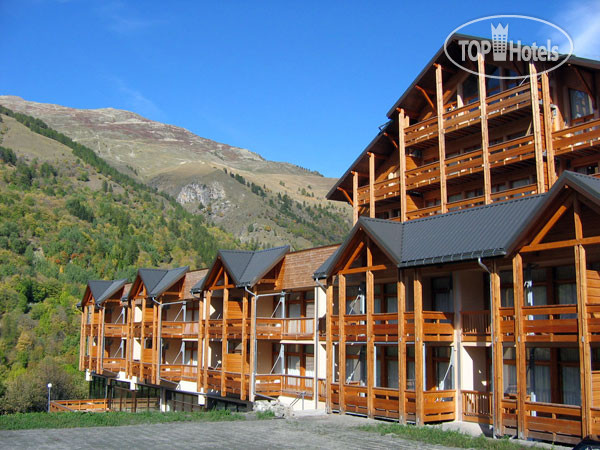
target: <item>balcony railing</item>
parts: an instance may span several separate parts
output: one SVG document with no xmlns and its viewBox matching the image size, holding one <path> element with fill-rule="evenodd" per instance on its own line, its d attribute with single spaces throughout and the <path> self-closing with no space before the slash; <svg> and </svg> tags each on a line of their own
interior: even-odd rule
<svg viewBox="0 0 600 450">
<path fill-rule="evenodd" d="M 113 372 L 118 372 L 126 370 L 126 358 L 104 358 L 102 364 L 104 369 Z"/>
<path fill-rule="evenodd" d="M 50 402 L 50 412 L 72 412 L 76 411 L 83 412 L 99 412 L 108 411 L 108 399 L 86 399 L 84 400 L 55 400 Z"/>
<path fill-rule="evenodd" d="M 303 394 L 305 399 L 312 399 L 313 395 L 314 381 L 314 377 L 284 374 L 262 374 L 256 376 L 256 392 L 264 395 L 273 396 L 295 396 Z M 325 385 L 323 380 L 320 379 L 320 384 Z M 324 390 L 322 395 L 325 395 Z"/>
<path fill-rule="evenodd" d="M 455 419 L 455 414 L 456 392 L 453 390 L 438 390 L 434 391 L 428 391 L 424 392 L 424 422 L 435 422 Z"/>
<path fill-rule="evenodd" d="M 464 421 L 468 421 L 482 423 L 490 423 L 493 408 L 492 403 L 492 395 L 488 392 L 484 392 L 469 390 L 462 390 L 462 416 Z"/>
<path fill-rule="evenodd" d="M 123 324 L 105 323 L 104 326 L 104 337 L 127 337 L 127 325 Z"/>
<path fill-rule="evenodd" d="M 382 342 L 397 342 L 398 336 L 398 313 L 376 313 L 372 315 L 374 323 L 373 324 L 373 333 L 375 336 L 377 341 Z"/>
<path fill-rule="evenodd" d="M 423 311 L 423 339 L 426 341 L 439 341 L 452 342 L 454 339 L 454 313 L 437 311 Z"/>
<path fill-rule="evenodd" d="M 166 364 L 162 364 L 160 368 L 160 374 L 161 378 L 166 379 L 172 381 L 179 381 L 183 380 L 192 381 L 196 381 L 198 374 L 198 367 L 195 365 L 184 365 Z"/>
<path fill-rule="evenodd" d="M 197 338 L 199 326 L 198 322 L 169 321 L 162 321 L 162 337 L 167 338 L 171 337 L 174 338 Z"/>
<path fill-rule="evenodd" d="M 258 339 L 308 339 L 312 338 L 314 329 L 314 318 L 256 318 L 257 324 L 256 335 Z"/>
<path fill-rule="evenodd" d="M 365 341 L 367 333 L 366 314 L 353 314 L 349 315 L 344 315 L 344 331 L 346 340 L 353 341 Z"/>
<path fill-rule="evenodd" d="M 523 329 L 525 336 L 525 341 L 530 342 L 576 342 L 578 330 L 577 318 L 577 309 L 576 305 L 545 305 L 541 306 L 528 306 L 521 308 L 524 316 Z"/>
<path fill-rule="evenodd" d="M 528 434 L 551 441 L 569 442 L 576 443 L 582 438 L 581 415 L 581 407 L 570 405 L 525 401 L 525 428 Z"/>
<path fill-rule="evenodd" d="M 579 124 L 554 132 L 553 133 L 553 147 L 555 155 L 560 155 L 571 152 L 589 149 L 589 148 L 600 144 L 600 119 L 597 119 Z"/>
<path fill-rule="evenodd" d="M 223 320 L 221 319 L 209 319 L 208 328 L 208 334 L 210 338 L 222 338 L 223 332 Z"/>
<path fill-rule="evenodd" d="M 465 311 L 461 312 L 462 324 L 462 339 L 465 341 L 489 341 L 491 334 L 491 325 L 490 310 L 484 310 L 482 311 Z"/>
</svg>

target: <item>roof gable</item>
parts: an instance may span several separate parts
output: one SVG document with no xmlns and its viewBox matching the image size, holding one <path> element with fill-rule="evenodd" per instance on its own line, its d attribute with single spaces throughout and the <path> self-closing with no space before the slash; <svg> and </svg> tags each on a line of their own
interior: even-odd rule
<svg viewBox="0 0 600 450">
<path fill-rule="evenodd" d="M 128 299 L 135 294 L 136 287 L 143 283 L 146 289 L 146 295 L 149 297 L 158 297 L 182 278 L 189 271 L 189 266 L 185 266 L 173 269 L 152 269 L 144 268 L 138 269 L 138 273 L 127 296 Z"/>
<path fill-rule="evenodd" d="M 97 306 L 99 306 L 119 291 L 124 286 L 127 281 L 125 278 L 120 280 L 90 280 L 88 283 L 88 288 L 94 301 Z"/>
</svg>

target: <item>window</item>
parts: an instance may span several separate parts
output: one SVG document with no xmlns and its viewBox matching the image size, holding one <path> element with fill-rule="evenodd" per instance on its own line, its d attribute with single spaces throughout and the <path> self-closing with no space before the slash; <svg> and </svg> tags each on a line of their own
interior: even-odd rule
<svg viewBox="0 0 600 450">
<path fill-rule="evenodd" d="M 571 120 L 577 119 L 593 114 L 592 102 L 588 94 L 582 91 L 574 89 L 569 89 L 570 106 Z"/>
<path fill-rule="evenodd" d="M 145 338 L 144 341 L 144 349 L 152 349 L 152 338 Z"/>
<path fill-rule="evenodd" d="M 436 311 L 453 312 L 454 308 L 452 294 L 452 277 L 440 277 L 438 278 L 432 278 L 431 282 L 432 292 L 432 308 Z"/>
<path fill-rule="evenodd" d="M 513 275 L 511 271 L 500 271 L 501 296 L 501 307 L 514 307 L 514 300 L 513 279 Z"/>
<path fill-rule="evenodd" d="M 500 82 L 500 78 L 494 78 L 486 77 L 486 95 L 489 96 L 494 94 L 500 92 L 501 88 Z M 500 77 L 500 68 L 496 66 L 491 65 L 487 65 L 485 71 L 487 75 L 495 77 Z"/>
<path fill-rule="evenodd" d="M 473 103 L 477 101 L 479 97 L 478 88 L 478 78 L 474 75 L 470 75 L 463 83 L 463 102 L 465 105 Z"/>
</svg>

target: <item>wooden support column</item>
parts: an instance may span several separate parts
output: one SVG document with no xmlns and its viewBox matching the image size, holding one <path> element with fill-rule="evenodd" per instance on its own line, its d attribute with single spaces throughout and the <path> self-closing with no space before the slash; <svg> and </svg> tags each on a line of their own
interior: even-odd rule
<svg viewBox="0 0 600 450">
<path fill-rule="evenodd" d="M 341 414 L 345 413 L 345 389 L 344 389 L 346 374 L 346 346 L 345 325 L 346 303 L 346 279 L 344 274 L 338 274 L 339 284 L 339 295 L 338 302 L 339 306 L 338 310 L 339 324 L 339 380 L 339 410 Z"/>
<path fill-rule="evenodd" d="M 248 342 L 247 335 L 248 296 L 248 294 L 245 290 L 243 294 L 242 305 L 242 349 L 241 360 L 242 358 L 241 367 L 241 399 L 245 401 L 247 394 L 246 371 L 247 367 L 246 360 L 248 356 L 247 351 Z"/>
<path fill-rule="evenodd" d="M 197 344 L 198 348 L 197 365 L 197 381 L 196 379 L 197 386 L 196 391 L 201 393 L 202 385 L 203 362 L 204 360 L 204 293 L 201 293 L 198 302 L 198 329 Z"/>
<path fill-rule="evenodd" d="M 162 299 L 161 301 L 161 305 L 155 304 L 157 321 L 157 326 L 156 339 L 157 345 L 154 351 L 155 356 L 156 360 L 156 374 L 155 383 L 158 384 L 160 383 L 160 376 L 162 353 Z M 185 316 L 183 319 L 185 320 Z"/>
<path fill-rule="evenodd" d="M 92 371 L 92 352 L 94 336 L 93 334 L 94 314 L 94 310 L 92 305 L 88 305 L 88 311 L 89 311 L 91 307 L 90 320 L 91 320 L 90 327 L 90 331 L 87 345 L 88 349 L 87 354 L 88 352 L 88 363 L 86 368 L 90 371 Z"/>
<path fill-rule="evenodd" d="M 151 355 L 152 355 L 151 361 L 152 367 L 151 378 L 156 385 L 158 377 L 156 373 L 157 372 L 159 344 L 158 341 L 158 306 L 154 300 L 152 304 L 153 312 L 153 320 L 152 327 L 153 333 L 152 340 L 153 338 L 153 343 Z"/>
<path fill-rule="evenodd" d="M 500 278 L 497 261 L 493 260 L 492 264 L 490 277 L 491 289 L 492 333 L 491 337 L 493 346 L 492 351 L 493 365 L 494 369 L 491 375 L 493 387 L 493 429 L 494 435 L 499 436 L 503 433 L 502 414 L 503 384 L 503 349 L 502 336 L 500 332 L 500 315 L 501 297 Z"/>
<path fill-rule="evenodd" d="M 587 274 L 586 251 L 582 244 L 578 244 L 574 247 L 575 253 L 575 260 L 577 291 L 578 331 L 578 341 L 580 364 L 581 408 L 582 437 L 588 436 L 592 431 L 592 424 L 590 412 L 592 404 L 591 377 L 591 360 L 587 316 Z M 574 202 L 574 218 L 576 239 L 580 240 L 583 238 L 583 234 L 580 210 L 580 203 L 577 195 L 575 195 Z"/>
<path fill-rule="evenodd" d="M 222 309 L 223 311 L 222 326 L 221 359 L 221 395 L 222 397 L 226 396 L 227 391 L 226 384 L 226 371 L 228 370 L 227 357 L 228 336 L 227 333 L 228 306 L 229 294 L 229 288 L 227 288 L 229 281 L 228 276 L 226 271 L 224 271 L 224 286 L 222 299 L 223 303 Z"/>
<path fill-rule="evenodd" d="M 251 378 L 249 401 L 254 402 L 255 398 L 254 394 L 256 382 L 254 370 L 256 357 L 254 344 L 256 337 L 256 330 L 254 318 L 256 317 L 257 313 L 257 298 L 253 297 L 251 301 L 251 313 L 250 348 L 250 370 L 252 374 L 254 374 Z"/>
<path fill-rule="evenodd" d="M 369 159 L 369 217 L 374 218 L 375 216 L 375 195 L 374 191 L 375 173 L 375 156 L 373 152 L 368 153 Z"/>
<path fill-rule="evenodd" d="M 399 403 L 398 407 L 399 415 L 399 424 L 406 424 L 405 401 L 406 379 L 406 345 L 404 328 L 405 322 L 404 315 L 406 304 L 405 275 L 404 272 L 400 270 L 397 276 L 398 326 L 398 387 Z"/>
<path fill-rule="evenodd" d="M 485 204 L 491 204 L 491 177 L 489 159 L 489 133 L 488 128 L 486 83 L 484 58 L 482 54 L 478 52 L 478 76 L 479 98 L 480 107 L 481 139 L 482 160 L 484 180 L 484 192 Z"/>
<path fill-rule="evenodd" d="M 366 275 L 366 317 L 367 339 L 367 413 L 369 418 L 372 418 L 374 414 L 374 399 L 373 388 L 375 384 L 374 376 L 375 374 L 374 368 L 375 360 L 375 348 L 373 330 L 374 293 L 374 275 L 371 270 L 367 270 Z M 367 243 L 367 267 L 373 267 L 372 244 L 370 238 Z"/>
<path fill-rule="evenodd" d="M 544 132 L 546 153 L 548 183 L 550 188 L 556 180 L 556 171 L 554 159 L 554 154 L 552 137 L 552 111 L 551 107 L 552 101 L 550 95 L 549 81 L 547 71 L 541 74 L 544 127 Z"/>
<path fill-rule="evenodd" d="M 513 259 L 513 279 L 515 318 L 515 335 L 516 357 L 517 389 L 517 421 L 518 437 L 524 440 L 527 436 L 527 431 L 525 428 L 525 403 L 527 387 L 526 371 L 527 367 L 523 314 L 522 310 L 524 302 L 524 294 L 523 265 L 521 255 L 517 254 Z"/>
<path fill-rule="evenodd" d="M 141 325 L 140 330 L 140 349 L 139 378 L 141 381 L 144 377 L 144 358 L 143 358 L 145 346 L 145 327 L 146 303 L 146 299 L 145 294 L 142 299 L 142 315 L 140 325 Z"/>
<path fill-rule="evenodd" d="M 326 310 L 326 387 L 326 407 L 327 413 L 332 413 L 332 391 L 331 387 L 333 380 L 333 341 L 332 334 L 333 299 L 334 293 L 333 279 L 330 279 L 327 285 Z"/>
<path fill-rule="evenodd" d="M 532 110 L 532 119 L 534 139 L 535 158 L 536 164 L 537 193 L 545 193 L 545 182 L 544 171 L 542 135 L 540 115 L 539 97 L 537 75 L 537 71 L 533 62 L 529 62 L 530 80 L 530 86 Z"/>
<path fill-rule="evenodd" d="M 422 286 L 421 269 L 415 269 L 413 278 L 414 292 L 414 313 L 415 335 L 414 354 L 415 352 L 415 386 L 416 408 L 415 420 L 416 425 L 420 426 L 424 424 L 424 361 L 423 322 Z"/>
<path fill-rule="evenodd" d="M 104 323 L 104 315 L 105 309 L 101 308 L 98 313 L 99 317 L 98 330 L 98 353 L 96 363 L 97 363 L 96 370 L 97 373 L 103 373 L 103 367 L 104 343 L 103 329 Z"/>
<path fill-rule="evenodd" d="M 446 182 L 445 159 L 445 146 L 444 123 L 443 117 L 444 115 L 443 94 L 442 75 L 442 66 L 438 64 L 435 64 L 436 70 L 436 96 L 437 116 L 438 138 L 439 165 L 440 171 L 439 180 L 440 178 L 440 206 L 442 214 L 447 212 L 447 193 Z"/>
<path fill-rule="evenodd" d="M 400 108 L 398 121 L 399 125 L 399 141 L 398 145 L 399 157 L 399 174 L 400 196 L 400 216 L 401 222 L 405 222 L 407 218 L 406 188 L 406 159 L 405 136 L 405 131 L 406 123 L 408 118 L 405 117 L 404 110 Z"/>
<path fill-rule="evenodd" d="M 86 340 L 85 325 L 85 313 L 87 306 L 83 306 L 82 309 L 80 328 L 80 335 L 79 358 L 79 370 L 82 371 L 84 370 L 85 342 Z"/>
<path fill-rule="evenodd" d="M 203 387 L 205 393 L 208 389 L 208 370 L 210 362 L 209 357 L 209 345 L 210 341 L 209 332 L 210 308 L 211 306 L 212 290 L 207 290 L 205 296 L 205 311 L 204 315 L 205 319 L 204 334 L 203 364 Z"/>
<path fill-rule="evenodd" d="M 353 226 L 358 220 L 359 213 L 358 194 L 358 173 L 354 171 L 352 172 L 353 178 Z"/>
</svg>

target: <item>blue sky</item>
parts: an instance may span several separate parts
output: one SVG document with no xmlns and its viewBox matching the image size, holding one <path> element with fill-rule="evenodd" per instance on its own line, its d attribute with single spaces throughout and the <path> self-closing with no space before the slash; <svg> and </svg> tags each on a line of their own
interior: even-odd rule
<svg viewBox="0 0 600 450">
<path fill-rule="evenodd" d="M 466 21 L 493 14 L 526 14 L 548 20 L 564 28 L 575 40 L 575 54 L 600 58 L 600 0 L 575 2 L 521 1 L 485 2 L 323 1 L 284 2 L 280 1 L 179 1 L 0 0 L 0 56 L 0 94 L 20 96 L 28 100 L 82 108 L 112 107 L 134 111 L 149 118 L 186 128 L 201 136 L 256 151 L 267 159 L 291 162 L 338 178 L 386 121 L 385 113 L 444 42 L 447 34 Z"/>
</svg>

